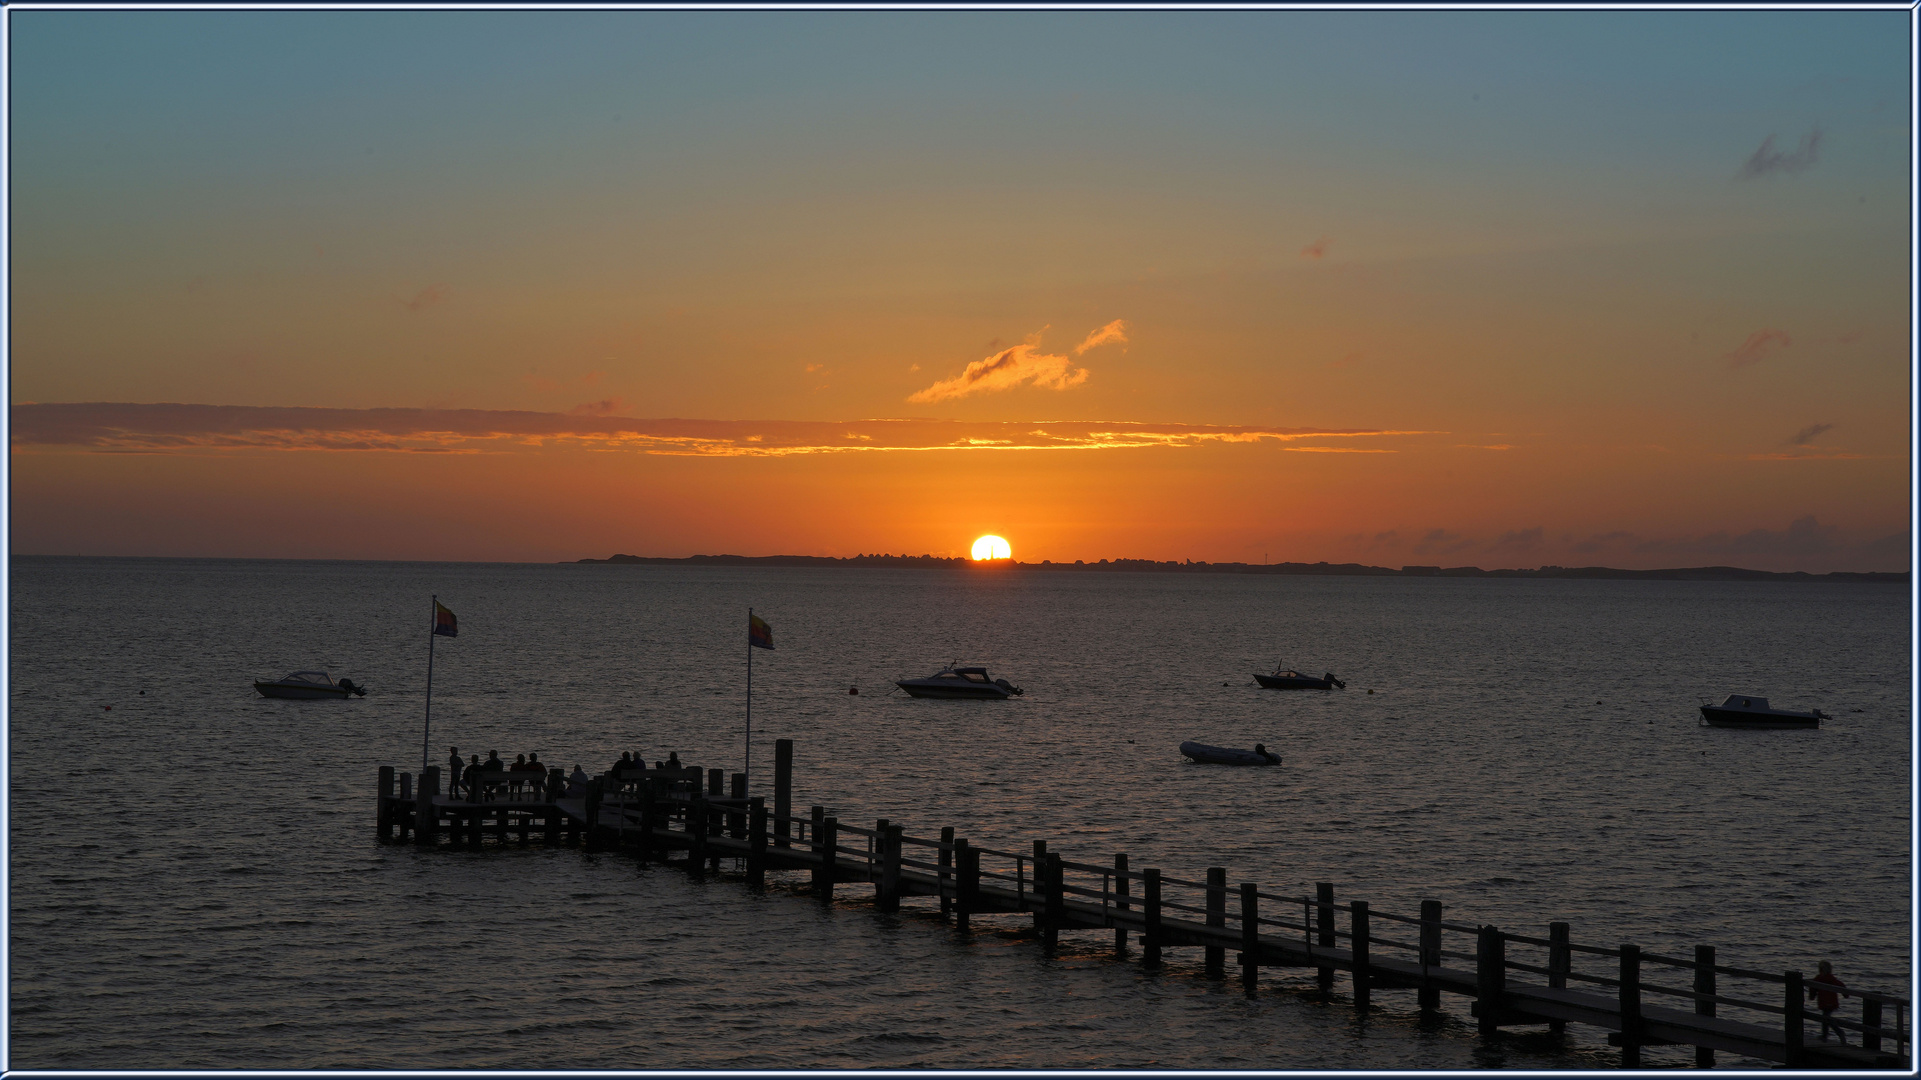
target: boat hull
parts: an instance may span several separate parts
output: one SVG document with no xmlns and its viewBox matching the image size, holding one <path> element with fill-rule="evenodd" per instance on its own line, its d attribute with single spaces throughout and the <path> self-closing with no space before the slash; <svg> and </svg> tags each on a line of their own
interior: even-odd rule
<svg viewBox="0 0 1921 1080">
<path fill-rule="evenodd" d="M 1188 741 L 1180 744 L 1180 753 L 1197 763 L 1249 766 L 1268 766 L 1280 764 L 1279 755 L 1265 757 L 1251 750 L 1218 747 Z"/>
<path fill-rule="evenodd" d="M 996 685 L 930 685 L 920 680 L 903 680 L 895 684 L 912 697 L 923 698 L 1004 700 L 1011 695 Z"/>
<path fill-rule="evenodd" d="M 350 696 L 350 691 L 337 687 L 326 687 L 310 684 L 294 684 L 255 681 L 254 688 L 262 695 L 270 698 L 293 699 L 341 699 Z"/>
<path fill-rule="evenodd" d="M 1814 715 L 1776 712 L 1762 713 L 1754 710 L 1728 709 L 1714 706 L 1702 706 L 1701 711 L 1705 725 L 1726 728 L 1771 729 L 1798 729 L 1819 728 L 1822 718 Z"/>
<path fill-rule="evenodd" d="M 1266 675 L 1257 673 L 1253 676 L 1263 688 L 1282 690 L 1298 689 L 1329 690 L 1333 688 L 1333 683 L 1326 679 L 1307 677 L 1295 677 Z"/>
</svg>

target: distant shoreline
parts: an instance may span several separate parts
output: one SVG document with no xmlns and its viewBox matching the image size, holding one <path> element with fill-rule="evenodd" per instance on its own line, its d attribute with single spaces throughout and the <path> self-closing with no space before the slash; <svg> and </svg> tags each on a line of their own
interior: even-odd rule
<svg viewBox="0 0 1921 1080">
<path fill-rule="evenodd" d="M 1728 566 L 1641 570 L 1594 567 L 1545 566 L 1535 569 L 1483 569 L 1476 567 L 1404 566 L 1398 569 L 1353 563 L 1309 563 L 1289 562 L 1269 564 L 1188 562 L 1121 559 L 1070 563 L 1006 561 L 1005 568 L 1025 572 L 1100 572 L 1258 574 L 1293 576 L 1368 576 L 1703 581 L 1799 581 L 1889 584 L 1908 584 L 1911 572 L 1833 572 L 1825 574 L 1762 571 Z M 959 568 L 976 565 L 973 559 L 895 555 L 862 555 L 846 558 L 795 555 L 749 556 L 723 554 L 668 558 L 617 554 L 604 559 L 582 558 L 577 563 L 673 565 L 807 567 L 867 567 L 913 569 Z"/>
</svg>

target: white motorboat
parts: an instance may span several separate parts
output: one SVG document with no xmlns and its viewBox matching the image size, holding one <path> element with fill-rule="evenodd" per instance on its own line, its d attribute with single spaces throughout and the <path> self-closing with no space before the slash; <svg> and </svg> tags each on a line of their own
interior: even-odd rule
<svg viewBox="0 0 1921 1080">
<path fill-rule="evenodd" d="M 1818 709 L 1802 712 L 1770 708 L 1766 698 L 1743 695 L 1730 695 L 1721 706 L 1705 705 L 1700 706 L 1704 725 L 1731 728 L 1818 728 L 1823 720 L 1828 718 Z"/>
<path fill-rule="evenodd" d="M 325 671 L 295 671 L 275 681 L 254 681 L 253 686 L 261 695 L 273 698 L 302 699 L 345 698 L 351 696 L 365 696 L 366 690 L 345 678 L 335 681 Z"/>
<path fill-rule="evenodd" d="M 1004 679 L 990 679 L 985 667 L 960 667 L 950 666 L 935 674 L 922 678 L 897 681 L 897 685 L 912 697 L 943 698 L 1003 699 L 1023 694 L 1023 690 Z"/>
</svg>

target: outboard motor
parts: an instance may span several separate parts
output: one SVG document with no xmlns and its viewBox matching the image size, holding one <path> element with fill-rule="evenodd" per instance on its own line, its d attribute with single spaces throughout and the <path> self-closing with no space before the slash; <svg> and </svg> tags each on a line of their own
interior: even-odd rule
<svg viewBox="0 0 1921 1080">
<path fill-rule="evenodd" d="M 1336 687 L 1345 689 L 1346 684 L 1342 681 L 1336 678 L 1330 671 L 1323 675 L 1324 680 Z"/>
<path fill-rule="evenodd" d="M 1023 690 L 1010 684 L 1005 678 L 999 678 L 994 680 L 995 684 L 1013 695 L 1018 696 L 1023 695 Z"/>
<path fill-rule="evenodd" d="M 364 697 L 366 694 L 366 689 L 357 685 L 347 678 L 343 678 L 337 681 L 339 687 L 355 695 Z"/>
</svg>

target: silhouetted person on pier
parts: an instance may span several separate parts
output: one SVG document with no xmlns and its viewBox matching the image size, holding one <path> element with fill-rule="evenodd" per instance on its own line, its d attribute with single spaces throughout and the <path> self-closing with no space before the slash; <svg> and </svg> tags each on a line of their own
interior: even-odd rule
<svg viewBox="0 0 1921 1080">
<path fill-rule="evenodd" d="M 537 753 L 530 752 L 528 756 L 528 766 L 530 772 L 537 772 L 544 773 L 548 770 L 544 764 L 539 762 Z"/>
<path fill-rule="evenodd" d="M 672 751 L 665 767 L 671 769 L 681 769 L 684 767 L 678 757 L 677 751 Z"/>
<path fill-rule="evenodd" d="M 625 771 L 633 767 L 633 763 L 628 753 L 623 752 L 621 756 L 613 765 L 610 770 L 617 778 Z"/>
<path fill-rule="evenodd" d="M 450 756 L 448 760 L 447 775 L 450 796 L 458 794 L 464 772 L 465 764 L 459 754 L 457 747 L 450 747 Z"/>
<path fill-rule="evenodd" d="M 498 752 L 490 750 L 488 759 L 483 765 L 484 771 L 505 771 L 506 765 L 498 756 Z"/>
<path fill-rule="evenodd" d="M 1815 983 L 1844 989 L 1846 985 L 1833 974 L 1831 963 L 1825 960 L 1818 963 L 1818 973 L 1805 988 L 1808 999 L 1814 1000 L 1822 1014 L 1821 1040 L 1826 1041 L 1831 1027 L 1840 1042 L 1846 1044 L 1845 1030 L 1833 1021 L 1832 1017 L 1839 1004 L 1839 995 L 1831 990 L 1816 987 Z"/>
<path fill-rule="evenodd" d="M 584 797 L 590 779 L 578 762 L 568 780 L 568 785 L 566 791 L 566 798 L 577 798 Z"/>
<path fill-rule="evenodd" d="M 510 766 L 508 771 L 517 772 L 539 771 L 537 766 L 530 770 L 526 754 L 518 754 L 514 764 Z"/>
<path fill-rule="evenodd" d="M 471 756 L 470 763 L 466 768 L 462 776 L 468 799 L 471 802 L 478 801 L 479 792 L 478 787 L 478 780 L 481 769 L 479 757 L 475 754 Z"/>
</svg>

